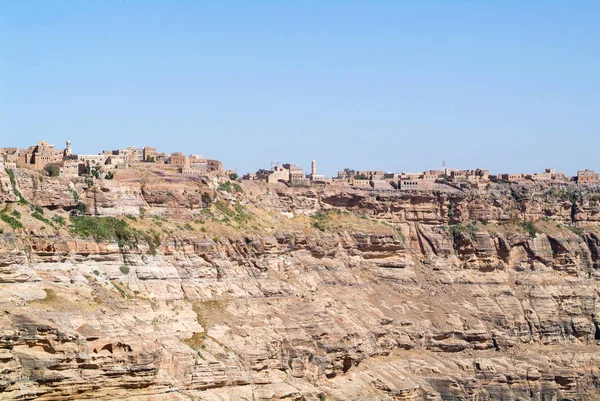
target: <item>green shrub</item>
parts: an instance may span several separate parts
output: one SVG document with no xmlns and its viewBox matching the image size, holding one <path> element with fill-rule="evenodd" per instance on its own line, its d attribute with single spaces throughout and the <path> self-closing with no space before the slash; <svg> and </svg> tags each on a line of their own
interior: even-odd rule
<svg viewBox="0 0 600 401">
<path fill-rule="evenodd" d="M 229 179 L 233 181 L 237 180 L 238 178 L 238 177 L 237 173 L 230 173 L 229 175 Z"/>
<path fill-rule="evenodd" d="M 128 298 L 127 294 L 125 290 L 122 286 L 118 284 L 114 281 L 111 281 L 112 284 L 119 293 L 123 298 Z"/>
<path fill-rule="evenodd" d="M 32 214 L 31 212 L 31 216 L 53 227 L 54 227 L 53 223 L 48 219 L 41 214 L 38 210 L 35 210 Z"/>
<path fill-rule="evenodd" d="M 18 219 L 20 219 L 22 217 L 20 212 L 17 210 L 13 210 L 11 213 L 11 215 Z"/>
<path fill-rule="evenodd" d="M 576 227 L 572 226 L 566 226 L 567 228 L 568 229 L 574 233 L 579 236 L 583 236 L 583 231 L 580 229 Z"/>
<path fill-rule="evenodd" d="M 329 221 L 329 216 L 327 212 L 318 211 L 313 215 L 311 217 L 312 221 L 313 219 L 312 226 L 315 228 L 321 231 L 325 231 L 326 229 L 327 222 Z"/>
<path fill-rule="evenodd" d="M 230 193 L 243 193 L 243 190 L 239 184 L 228 181 L 219 185 L 218 190 L 219 190 Z"/>
<path fill-rule="evenodd" d="M 451 226 L 450 226 L 449 230 L 451 234 L 456 235 L 460 233 L 468 233 L 471 238 L 473 238 L 474 234 L 477 232 L 477 228 L 474 222 L 470 222 L 466 224 L 465 223 L 461 223 Z"/>
<path fill-rule="evenodd" d="M 401 239 L 402 243 L 406 244 L 406 239 L 403 233 L 401 228 L 399 226 L 396 230 L 397 233 L 399 238 Z"/>
<path fill-rule="evenodd" d="M 149 247 L 148 254 L 155 256 L 158 248 L 161 244 L 161 240 L 160 235 L 159 233 L 152 229 L 148 233 L 144 234 L 144 237 Z"/>
<path fill-rule="evenodd" d="M 51 177 L 58 177 L 60 174 L 60 168 L 57 164 L 53 163 L 49 163 L 51 164 L 47 164 L 44 168 L 44 170 L 47 175 Z"/>
<path fill-rule="evenodd" d="M 212 203 L 212 198 L 210 194 L 206 192 L 203 192 L 201 196 L 202 203 L 208 206 L 209 205 Z"/>
<path fill-rule="evenodd" d="M 113 217 L 72 216 L 71 217 L 71 231 L 78 236 L 85 238 L 91 237 L 97 242 L 115 240 L 120 246 L 130 244 L 137 239 L 136 231 L 129 226 L 127 222 Z"/>
<path fill-rule="evenodd" d="M 120 266 L 120 269 L 121 273 L 125 274 L 129 274 L 130 270 L 130 268 L 126 266 Z"/>
<path fill-rule="evenodd" d="M 15 218 L 7 214 L 3 211 L 1 212 L 0 213 L 0 219 L 4 222 L 8 224 L 14 230 L 23 228 L 23 226 L 21 222 Z"/>
<path fill-rule="evenodd" d="M 56 215 L 51 219 L 60 226 L 63 227 L 66 225 L 66 221 L 64 217 Z"/>
<path fill-rule="evenodd" d="M 521 227 L 528 233 L 531 238 L 535 238 L 537 234 L 538 231 L 534 225 L 535 224 L 531 221 L 523 221 L 525 222 L 521 222 Z"/>
<path fill-rule="evenodd" d="M 96 274 L 94 275 L 99 276 L 100 274 L 101 273 L 97 270 L 93 270 L 93 274 Z"/>
<path fill-rule="evenodd" d="M 23 204 L 27 204 L 27 202 L 22 195 L 16 188 L 16 181 L 13 170 L 11 169 L 5 169 L 6 173 L 10 176 L 9 177 L 13 191 L 13 192 L 19 199 L 19 203 L 25 205 Z"/>
<path fill-rule="evenodd" d="M 74 212 L 77 214 L 83 214 L 87 213 L 88 209 L 87 205 L 86 204 L 82 202 L 78 202 L 75 207 Z"/>
<path fill-rule="evenodd" d="M 72 194 L 74 201 L 75 204 L 78 204 L 80 200 L 79 195 L 75 190 L 71 189 L 68 190 L 72 193 Z"/>
</svg>

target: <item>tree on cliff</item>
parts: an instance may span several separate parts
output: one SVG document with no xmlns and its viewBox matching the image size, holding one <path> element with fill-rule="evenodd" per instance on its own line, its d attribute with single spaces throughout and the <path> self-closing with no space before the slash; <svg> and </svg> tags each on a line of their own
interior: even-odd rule
<svg viewBox="0 0 600 401">
<path fill-rule="evenodd" d="M 51 177 L 58 177 L 60 174 L 60 169 L 59 165 L 54 163 L 49 163 L 51 164 L 47 164 L 44 168 L 45 174 Z"/>
</svg>

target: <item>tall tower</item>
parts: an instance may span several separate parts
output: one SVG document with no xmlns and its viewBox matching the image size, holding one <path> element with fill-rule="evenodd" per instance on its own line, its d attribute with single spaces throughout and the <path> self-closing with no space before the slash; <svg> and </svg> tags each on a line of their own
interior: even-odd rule
<svg viewBox="0 0 600 401">
<path fill-rule="evenodd" d="M 71 142 L 69 138 L 66 143 L 66 148 L 64 152 L 64 156 L 67 157 L 71 156 L 72 154 Z"/>
<path fill-rule="evenodd" d="M 316 176 L 317 174 L 316 160 L 312 160 L 311 167 L 311 174 L 312 176 Z"/>
</svg>

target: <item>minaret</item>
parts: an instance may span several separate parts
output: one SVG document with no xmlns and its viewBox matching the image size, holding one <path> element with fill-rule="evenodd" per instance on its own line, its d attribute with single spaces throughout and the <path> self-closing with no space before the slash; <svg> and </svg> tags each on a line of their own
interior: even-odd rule
<svg viewBox="0 0 600 401">
<path fill-rule="evenodd" d="M 71 156 L 72 155 L 71 142 L 69 138 L 66 143 L 66 148 L 64 152 L 64 156 L 67 157 Z"/>
<path fill-rule="evenodd" d="M 311 167 L 311 176 L 313 177 L 317 175 L 317 173 L 316 160 L 312 160 Z"/>
</svg>

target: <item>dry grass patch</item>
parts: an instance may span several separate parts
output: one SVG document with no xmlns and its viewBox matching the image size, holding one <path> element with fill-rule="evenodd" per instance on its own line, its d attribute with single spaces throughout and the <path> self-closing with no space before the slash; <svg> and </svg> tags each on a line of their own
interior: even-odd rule
<svg viewBox="0 0 600 401">
<path fill-rule="evenodd" d="M 197 314 L 197 322 L 206 330 L 211 326 L 216 324 L 227 323 L 231 317 L 227 310 L 230 303 L 230 299 L 220 299 L 193 303 L 193 311 Z"/>
<path fill-rule="evenodd" d="M 89 300 L 83 298 L 80 300 L 73 300 L 61 295 L 57 294 L 55 290 L 51 288 L 43 288 L 46 293 L 46 298 L 42 300 L 34 301 L 28 303 L 28 306 L 39 309 L 42 309 L 59 312 L 87 312 L 96 311 L 99 306 L 95 303 L 90 304 Z M 78 295 L 74 296 L 78 298 Z"/>
</svg>

